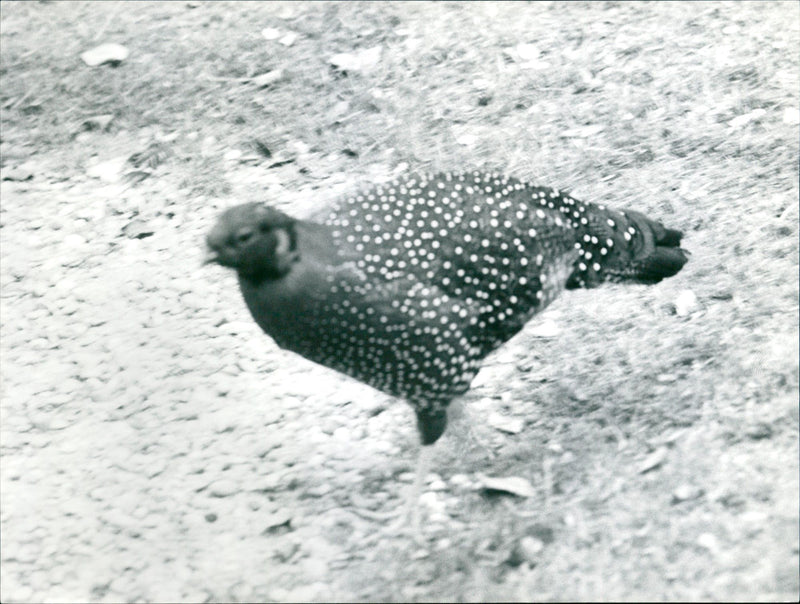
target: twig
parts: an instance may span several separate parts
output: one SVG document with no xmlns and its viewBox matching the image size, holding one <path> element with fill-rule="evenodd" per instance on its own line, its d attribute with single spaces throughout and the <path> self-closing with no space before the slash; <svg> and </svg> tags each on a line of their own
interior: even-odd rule
<svg viewBox="0 0 800 604">
<path fill-rule="evenodd" d="M 254 76 L 237 78 L 228 78 L 209 75 L 206 71 L 202 75 L 203 78 L 211 81 L 230 82 L 248 82 L 254 79 Z"/>
</svg>

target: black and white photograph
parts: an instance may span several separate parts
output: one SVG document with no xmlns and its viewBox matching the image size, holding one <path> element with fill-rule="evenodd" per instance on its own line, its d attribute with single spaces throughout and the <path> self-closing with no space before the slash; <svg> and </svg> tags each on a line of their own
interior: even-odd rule
<svg viewBox="0 0 800 604">
<path fill-rule="evenodd" d="M 0 5 L 0 601 L 7 603 L 458 602 L 798 602 L 800 592 L 800 3 L 793 1 L 2 1 Z"/>
</svg>

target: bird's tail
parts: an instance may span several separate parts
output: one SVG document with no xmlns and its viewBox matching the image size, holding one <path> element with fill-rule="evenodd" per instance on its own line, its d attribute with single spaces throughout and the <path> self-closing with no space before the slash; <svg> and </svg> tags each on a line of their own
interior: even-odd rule
<svg viewBox="0 0 800 604">
<path fill-rule="evenodd" d="M 688 259 L 688 252 L 680 247 L 683 232 L 665 227 L 660 223 L 634 211 L 619 212 L 587 204 L 585 216 L 586 222 L 578 231 L 579 257 L 567 282 L 567 288 L 592 287 L 606 281 L 620 282 L 625 281 L 649 284 L 656 283 L 679 272 Z"/>
</svg>

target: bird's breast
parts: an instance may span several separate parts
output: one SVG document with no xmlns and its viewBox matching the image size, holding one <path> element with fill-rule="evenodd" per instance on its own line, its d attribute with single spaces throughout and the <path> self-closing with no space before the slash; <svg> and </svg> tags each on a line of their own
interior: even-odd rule
<svg viewBox="0 0 800 604">
<path fill-rule="evenodd" d="M 302 333 L 317 311 L 320 299 L 324 296 L 325 285 L 318 274 L 302 263 L 298 263 L 284 276 L 278 279 L 271 279 L 256 283 L 240 277 L 240 287 L 246 303 L 254 319 L 261 328 L 281 345 L 294 334 Z"/>
</svg>

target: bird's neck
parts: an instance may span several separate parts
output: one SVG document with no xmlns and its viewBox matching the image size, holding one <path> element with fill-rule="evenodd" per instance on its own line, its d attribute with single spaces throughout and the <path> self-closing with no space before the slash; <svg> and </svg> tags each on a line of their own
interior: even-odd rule
<svg viewBox="0 0 800 604">
<path fill-rule="evenodd" d="M 326 277 L 329 268 L 336 260 L 336 250 L 328 227 L 311 222 L 299 221 L 294 225 L 296 232 L 296 249 L 293 253 L 292 262 L 288 269 L 279 276 L 265 277 L 256 281 L 240 273 L 239 280 L 243 295 L 255 319 L 266 332 L 272 334 L 294 322 L 297 317 L 303 317 L 324 298 L 329 285 Z"/>
</svg>

